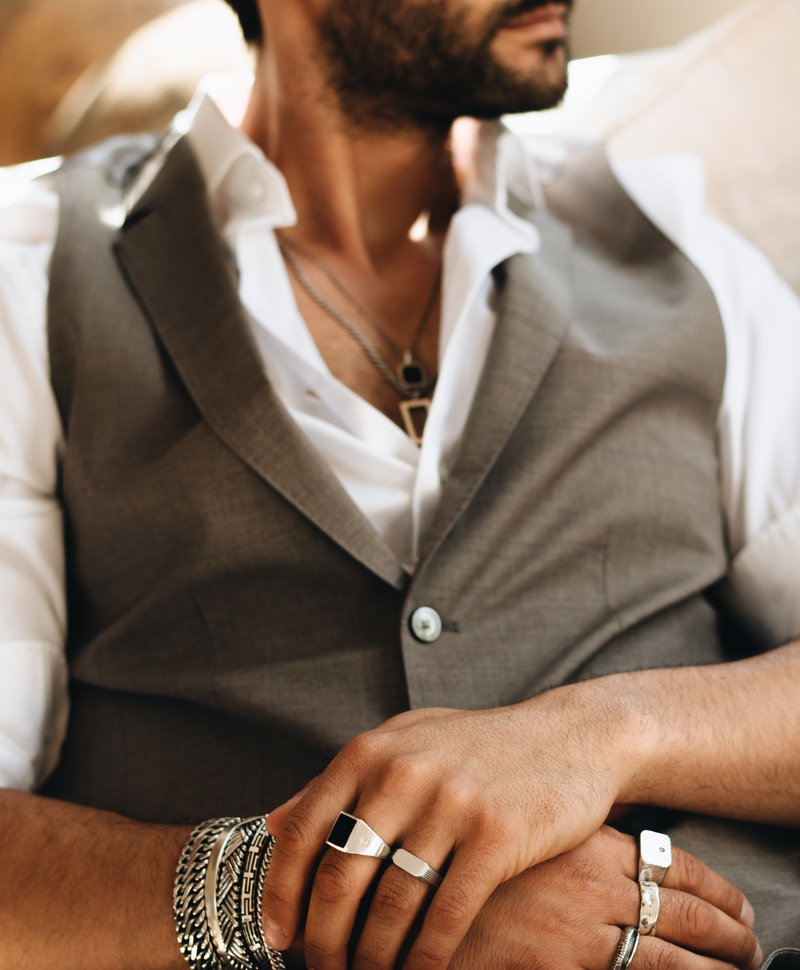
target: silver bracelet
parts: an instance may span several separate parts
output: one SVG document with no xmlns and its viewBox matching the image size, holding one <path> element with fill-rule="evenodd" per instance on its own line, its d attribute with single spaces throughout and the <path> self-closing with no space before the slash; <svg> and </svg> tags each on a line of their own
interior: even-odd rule
<svg viewBox="0 0 800 970">
<path fill-rule="evenodd" d="M 264 939 L 260 905 L 275 839 L 267 832 L 265 816 L 244 820 L 237 818 L 212 819 L 199 825 L 190 835 L 178 864 L 174 889 L 174 908 L 179 947 L 191 970 L 286 970 L 282 955 L 269 947 Z"/>
<path fill-rule="evenodd" d="M 206 904 L 211 936 L 223 965 L 235 970 L 251 970 L 254 966 L 240 930 L 240 904 L 241 874 L 247 854 L 250 839 L 264 824 L 264 817 L 260 816 L 239 822 L 225 837 L 218 859 L 218 866 L 214 873 L 209 866 L 206 882 Z"/>
<path fill-rule="evenodd" d="M 206 907 L 206 875 L 211 857 L 221 835 L 232 830 L 241 819 L 235 818 L 220 818 L 204 822 L 193 830 L 182 852 L 176 871 L 173 896 L 173 905 L 179 948 L 191 970 L 224 970 L 212 941 Z"/>
<path fill-rule="evenodd" d="M 270 866 L 275 840 L 266 827 L 266 818 L 264 823 L 251 837 L 241 874 L 239 911 L 240 915 L 240 928 L 244 942 L 254 966 L 274 970 L 285 970 L 284 960 L 280 952 L 269 947 L 264 937 L 261 909 L 266 878 Z"/>
</svg>

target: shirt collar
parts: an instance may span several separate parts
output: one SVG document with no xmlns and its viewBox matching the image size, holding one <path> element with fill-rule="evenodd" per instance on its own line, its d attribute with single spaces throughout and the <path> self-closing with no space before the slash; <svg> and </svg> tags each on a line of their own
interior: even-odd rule
<svg viewBox="0 0 800 970">
<path fill-rule="evenodd" d="M 490 210 L 519 235 L 526 246 L 538 237 L 529 220 L 520 217 L 512 210 L 512 204 L 527 213 L 543 203 L 535 164 L 527 152 L 521 140 L 500 121 L 477 122 L 471 119 L 459 119 L 453 128 L 453 150 L 457 167 L 461 175 L 461 206 L 478 205 Z"/>
<path fill-rule="evenodd" d="M 177 115 L 162 151 L 142 172 L 129 191 L 125 206 L 129 212 L 145 192 L 158 171 L 163 156 L 178 138 L 185 136 L 190 142 L 205 180 L 213 208 L 221 221 L 259 219 L 276 228 L 296 223 L 296 214 L 284 176 L 255 144 L 238 130 L 252 82 L 251 75 L 212 75 L 202 81 L 190 105 Z M 542 204 L 541 188 L 536 165 L 519 137 L 499 122 L 478 122 L 463 118 L 454 127 L 453 144 L 458 166 L 462 174 L 461 206 L 478 205 L 490 210 L 515 234 L 520 236 L 523 248 L 535 247 L 539 237 L 530 222 L 516 214 L 511 208 L 512 198 L 522 210 L 530 210 Z"/>
</svg>

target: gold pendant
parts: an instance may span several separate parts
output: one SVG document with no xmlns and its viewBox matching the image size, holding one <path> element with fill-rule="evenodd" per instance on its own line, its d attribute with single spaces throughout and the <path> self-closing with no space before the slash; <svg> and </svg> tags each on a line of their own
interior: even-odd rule
<svg viewBox="0 0 800 970">
<path fill-rule="evenodd" d="M 421 445 L 422 437 L 431 402 L 431 398 L 419 398 L 399 402 L 399 408 L 405 431 L 414 444 Z"/>
</svg>

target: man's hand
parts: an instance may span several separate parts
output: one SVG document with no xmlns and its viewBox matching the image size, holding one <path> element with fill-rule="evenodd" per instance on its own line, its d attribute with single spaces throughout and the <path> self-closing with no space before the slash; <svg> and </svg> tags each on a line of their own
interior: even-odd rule
<svg viewBox="0 0 800 970">
<path fill-rule="evenodd" d="M 614 803 L 639 803 L 773 823 L 798 824 L 800 799 L 800 708 L 796 703 L 800 676 L 800 642 L 758 657 L 724 665 L 626 673 L 559 688 L 513 707 L 481 712 L 422 710 L 401 715 L 350 743 L 306 790 L 271 816 L 268 824 L 278 839 L 264 900 L 267 934 L 273 946 L 286 947 L 304 927 L 308 966 L 314 970 L 347 970 L 349 946 L 359 910 L 369 905 L 363 934 L 375 941 L 376 963 L 357 953 L 351 970 L 375 970 L 400 964 L 407 970 L 445 970 L 475 918 L 497 887 L 535 865 L 576 847 L 599 829 Z M 340 810 L 362 818 L 390 845 L 404 848 L 443 873 L 443 882 L 435 891 L 396 866 L 323 848 L 325 839 Z"/>
<path fill-rule="evenodd" d="M 638 923 L 640 896 L 636 881 L 637 851 L 636 841 L 605 826 L 580 846 L 526 872 L 498 888 L 481 911 L 451 963 L 448 970 L 506 970 L 510 967 L 524 967 L 528 970 L 608 970 L 620 939 L 621 927 Z M 692 856 L 673 846 L 673 863 L 660 888 L 661 904 L 657 936 L 641 937 L 634 965 L 639 970 L 731 970 L 756 970 L 763 956 L 751 929 L 753 912 L 742 893 Z M 366 951 L 372 944 L 363 936 L 358 948 Z"/>
<path fill-rule="evenodd" d="M 351 742 L 301 797 L 270 816 L 268 825 L 278 838 L 263 905 L 275 945 L 286 946 L 301 930 L 301 907 L 313 882 L 304 933 L 307 965 L 314 970 L 347 970 L 347 949 L 362 898 L 378 878 L 364 932 L 378 961 L 357 952 L 352 970 L 395 966 L 421 912 L 426 914 L 406 960 L 406 967 L 443 970 L 489 896 L 500 885 L 536 863 L 578 845 L 599 828 L 626 785 L 628 718 L 611 700 L 608 711 L 600 705 L 577 704 L 577 689 L 565 688 L 515 707 L 482 712 L 427 710 L 405 713 Z M 392 864 L 379 877 L 380 861 L 330 850 L 322 854 L 323 844 L 340 809 L 363 819 L 390 845 L 401 846 L 444 873 L 443 881 L 435 893 L 425 884 Z M 582 685 L 581 698 L 591 691 Z"/>
</svg>

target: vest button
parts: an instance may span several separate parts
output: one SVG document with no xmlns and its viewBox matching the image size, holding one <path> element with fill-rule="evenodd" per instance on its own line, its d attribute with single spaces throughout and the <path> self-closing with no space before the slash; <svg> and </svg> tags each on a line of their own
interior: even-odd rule
<svg viewBox="0 0 800 970">
<path fill-rule="evenodd" d="M 442 621 L 437 611 L 426 606 L 415 609 L 410 617 L 409 623 L 412 634 L 419 641 L 423 643 L 432 643 L 440 638 L 442 631 Z"/>
</svg>

